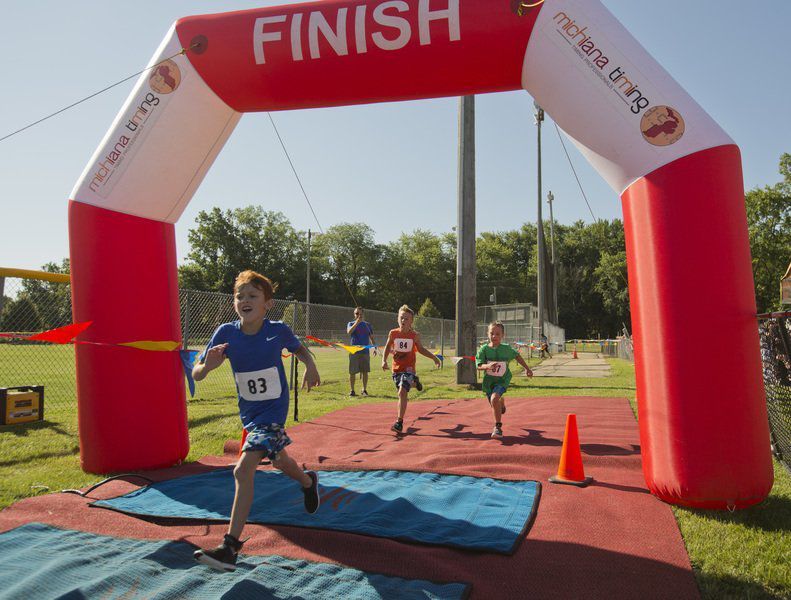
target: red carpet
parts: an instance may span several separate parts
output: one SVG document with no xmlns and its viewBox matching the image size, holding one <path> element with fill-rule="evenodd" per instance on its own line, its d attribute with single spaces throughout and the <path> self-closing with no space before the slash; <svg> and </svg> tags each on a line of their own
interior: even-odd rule
<svg viewBox="0 0 791 600">
<path fill-rule="evenodd" d="M 311 469 L 387 469 L 418 470 L 513 479 L 541 480 L 543 489 L 535 523 L 512 557 L 411 544 L 345 533 L 289 527 L 248 526 L 244 535 L 252 537 L 243 550 L 253 554 L 274 554 L 317 561 L 329 561 L 372 572 L 438 581 L 465 581 L 472 584 L 472 598 L 658 598 L 700 598 L 686 551 L 670 508 L 647 492 L 642 474 L 636 421 L 625 398 L 556 398 L 508 399 L 502 440 L 490 440 L 491 414 L 485 399 L 410 403 L 405 424 L 408 434 L 398 438 L 388 430 L 395 416 L 395 403 L 353 407 L 292 428 L 290 454 Z M 198 545 L 215 545 L 226 529 L 224 524 L 202 525 L 145 521 L 111 511 L 87 507 L 87 500 L 72 494 L 51 494 L 21 501 L 0 513 L 0 532 L 33 521 L 103 534 L 154 539 L 182 539 Z M 588 488 L 550 484 L 546 478 L 556 473 L 567 413 L 576 413 L 585 472 L 595 480 Z M 207 457 L 200 462 L 145 474 L 155 480 L 185 475 L 233 462 L 238 443 L 230 442 L 225 457 Z M 122 481 L 109 483 L 90 494 L 95 498 L 116 496 L 136 487 Z"/>
</svg>

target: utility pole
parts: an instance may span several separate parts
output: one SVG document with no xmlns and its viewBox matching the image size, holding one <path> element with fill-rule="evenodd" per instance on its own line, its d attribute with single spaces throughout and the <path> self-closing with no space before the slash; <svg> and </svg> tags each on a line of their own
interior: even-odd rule
<svg viewBox="0 0 791 600">
<path fill-rule="evenodd" d="M 557 288 L 557 269 L 555 257 L 554 230 L 553 201 L 554 197 L 550 189 L 548 193 L 547 199 L 550 211 L 550 225 L 551 247 L 552 280 L 553 284 L 553 295 L 554 317 L 557 322 L 555 324 L 559 324 Z"/>
<path fill-rule="evenodd" d="M 544 272 L 545 268 L 544 261 L 544 241 L 542 211 L 542 177 L 541 154 L 541 124 L 544 119 L 544 110 L 534 101 L 535 113 L 535 123 L 537 127 L 537 183 L 538 187 L 537 204 L 537 296 L 538 322 L 538 334 L 539 338 L 543 333 L 545 294 L 543 287 L 544 281 Z"/>
<path fill-rule="evenodd" d="M 459 157 L 458 180 L 457 241 L 456 322 L 456 355 L 461 356 L 475 355 L 477 341 L 476 312 L 476 269 L 475 236 L 475 143 L 474 96 L 460 97 L 459 112 Z M 476 384 L 477 378 L 474 361 L 460 360 L 456 366 L 456 384 Z"/>
<path fill-rule="evenodd" d="M 306 285 L 306 317 L 305 336 L 310 335 L 310 266 L 311 244 L 311 229 L 308 230 L 307 245 L 307 252 Z"/>
</svg>

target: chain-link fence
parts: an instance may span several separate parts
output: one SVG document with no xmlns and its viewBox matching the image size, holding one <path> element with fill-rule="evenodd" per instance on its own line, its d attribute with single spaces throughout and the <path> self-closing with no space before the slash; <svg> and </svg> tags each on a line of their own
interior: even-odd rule
<svg viewBox="0 0 791 600">
<path fill-rule="evenodd" d="M 595 353 L 605 357 L 619 358 L 633 362 L 634 356 L 633 339 L 628 335 L 623 335 L 613 339 L 571 339 L 566 341 L 566 351 L 571 352 L 582 352 Z"/>
<path fill-rule="evenodd" d="M 775 455 L 791 470 L 791 312 L 760 316 L 759 320 L 760 344 L 767 404 L 772 446 Z"/>
<path fill-rule="evenodd" d="M 0 336 L 0 388 L 43 385 L 48 420 L 58 421 L 58 411 L 76 411 L 76 395 L 74 349 L 71 345 L 50 344 Z M 71 296 L 68 275 L 48 275 L 53 281 L 35 279 L 36 274 L 31 271 L 29 277 L 4 277 L 0 271 L 0 332 L 26 335 L 67 325 L 72 322 Z M 354 320 L 353 308 L 312 304 L 277 299 L 267 316 L 273 320 L 282 320 L 291 326 L 297 336 L 303 338 L 308 335 L 332 342 L 350 343 L 346 331 L 348 323 Z M 233 309 L 233 295 L 214 292 L 179 290 L 183 347 L 203 351 L 217 325 L 238 319 Z M 455 354 L 455 321 L 417 316 L 414 325 L 421 335 L 424 346 L 440 354 Z M 198 386 L 197 397 L 233 397 L 236 390 L 227 364 L 208 377 Z M 397 314 L 367 309 L 363 317 L 373 326 L 375 343 L 383 347 L 389 330 L 397 327 Z"/>
<path fill-rule="evenodd" d="M 478 307 L 476 313 L 478 343 L 484 343 L 487 339 L 487 329 L 489 322 L 500 321 L 505 326 L 506 342 L 530 345 L 528 351 L 530 357 L 537 353 L 532 346 L 539 346 L 540 331 L 538 325 L 538 309 L 530 303 L 519 303 L 521 304 L 495 305 Z M 543 324 L 544 333 L 548 339 L 549 348 L 552 353 L 564 351 L 565 343 L 565 329 L 545 320 Z"/>
<path fill-rule="evenodd" d="M 302 302 L 276 299 L 274 307 L 267 313 L 267 319 L 284 321 L 309 347 L 319 345 L 305 338 L 310 336 L 330 342 L 350 343 L 347 325 L 354 320 L 353 308 L 327 305 L 309 304 Z M 213 292 L 182 290 L 180 294 L 183 341 L 186 348 L 203 350 L 218 325 L 238 318 L 233 309 L 232 295 Z M 438 354 L 455 353 L 455 321 L 444 319 L 416 316 L 413 328 L 420 332 L 423 345 Z M 363 307 L 365 320 L 371 324 L 373 331 L 373 344 L 384 346 L 389 331 L 397 326 L 397 313 L 374 310 L 367 310 Z M 224 381 L 218 383 L 208 379 L 202 385 L 203 393 L 218 393 L 217 385 L 225 385 Z"/>
</svg>

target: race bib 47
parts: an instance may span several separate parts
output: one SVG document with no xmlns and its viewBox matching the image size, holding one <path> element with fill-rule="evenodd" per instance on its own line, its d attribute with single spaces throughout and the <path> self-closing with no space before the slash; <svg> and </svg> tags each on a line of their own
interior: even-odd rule
<svg viewBox="0 0 791 600">
<path fill-rule="evenodd" d="M 490 367 L 486 371 L 486 373 L 492 376 L 500 377 L 505 374 L 506 370 L 507 363 L 503 361 L 492 362 Z"/>
</svg>

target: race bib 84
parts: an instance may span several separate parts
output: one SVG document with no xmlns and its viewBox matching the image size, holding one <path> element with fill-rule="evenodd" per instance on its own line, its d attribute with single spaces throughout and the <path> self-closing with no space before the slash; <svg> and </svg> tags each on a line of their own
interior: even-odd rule
<svg viewBox="0 0 791 600">
<path fill-rule="evenodd" d="M 413 347 L 413 340 L 409 338 L 395 338 L 393 341 L 393 351 L 401 353 L 406 352 L 410 352 Z"/>
</svg>

